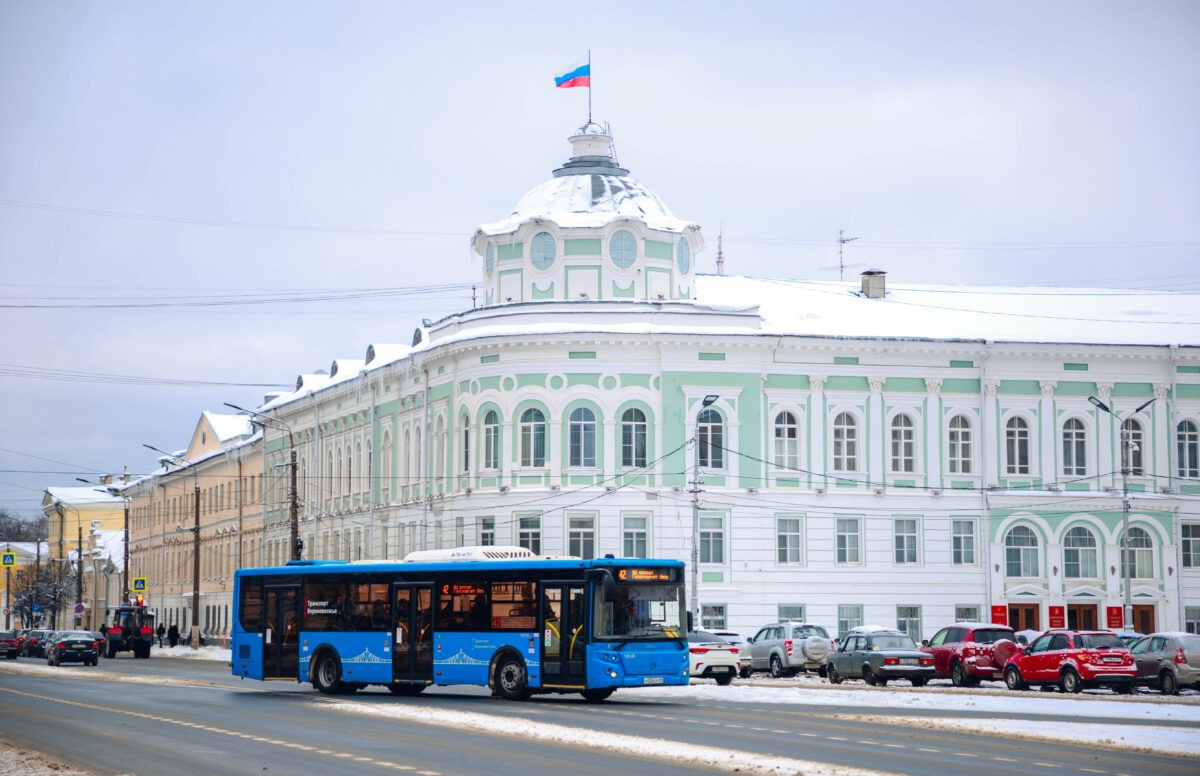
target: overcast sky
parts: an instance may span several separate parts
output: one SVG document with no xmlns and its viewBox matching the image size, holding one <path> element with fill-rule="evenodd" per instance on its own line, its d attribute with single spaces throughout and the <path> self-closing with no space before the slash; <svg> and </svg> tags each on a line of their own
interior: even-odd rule
<svg viewBox="0 0 1200 776">
<path fill-rule="evenodd" d="M 891 283 L 1081 285 L 1200 290 L 1200 2 L 630 2 L 588 3 L 329 3 L 0 2 L 0 509 L 35 514 L 44 488 L 111 471 L 147 472 L 155 463 L 144 442 L 170 451 L 185 446 L 201 411 L 256 405 L 265 391 L 344 358 L 361 358 L 370 342 L 407 342 L 421 319 L 468 308 L 481 268 L 468 243 L 476 226 L 505 218 L 519 198 L 569 157 L 567 138 L 587 117 L 587 89 L 553 89 L 553 76 L 592 49 L 594 118 L 611 123 L 621 163 L 683 218 L 701 224 L 708 247 L 697 266 L 713 273 L 718 232 L 723 231 L 727 274 L 837 280 L 837 232 L 860 239 L 846 245 L 845 263 L 886 269 Z"/>
</svg>

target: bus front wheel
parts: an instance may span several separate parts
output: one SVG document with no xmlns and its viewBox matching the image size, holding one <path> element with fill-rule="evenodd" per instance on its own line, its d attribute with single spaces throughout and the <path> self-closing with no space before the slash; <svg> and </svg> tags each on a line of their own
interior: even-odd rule
<svg viewBox="0 0 1200 776">
<path fill-rule="evenodd" d="M 530 695 L 525 664 L 519 657 L 508 655 L 498 661 L 495 674 L 495 686 L 499 694 L 507 700 L 527 700 Z"/>
<path fill-rule="evenodd" d="M 591 702 L 600 702 L 605 700 L 611 696 L 614 692 L 616 688 L 595 688 L 581 691 L 581 694 L 586 701 Z"/>
<path fill-rule="evenodd" d="M 314 686 L 321 694 L 338 694 L 342 688 L 342 683 L 340 679 L 340 666 L 338 660 L 330 653 L 324 652 L 317 658 L 311 677 Z"/>
</svg>

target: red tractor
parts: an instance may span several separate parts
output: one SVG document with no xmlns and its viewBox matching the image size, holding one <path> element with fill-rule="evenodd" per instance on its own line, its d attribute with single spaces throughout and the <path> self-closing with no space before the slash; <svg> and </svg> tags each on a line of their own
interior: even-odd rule
<svg viewBox="0 0 1200 776">
<path fill-rule="evenodd" d="M 110 610 L 111 622 L 106 633 L 105 646 L 105 657 L 114 658 L 118 652 L 132 651 L 134 658 L 149 658 L 154 634 L 154 613 L 144 607 L 140 595 L 135 605 L 116 607 Z"/>
</svg>

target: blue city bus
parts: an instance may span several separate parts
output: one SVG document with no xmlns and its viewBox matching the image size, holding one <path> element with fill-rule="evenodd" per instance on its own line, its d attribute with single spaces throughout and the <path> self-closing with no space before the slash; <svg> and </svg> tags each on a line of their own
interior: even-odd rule
<svg viewBox="0 0 1200 776">
<path fill-rule="evenodd" d="M 412 553 L 403 561 L 360 562 L 303 560 L 276 567 L 244 568 L 235 573 L 231 673 L 248 679 L 307 681 L 324 694 L 349 694 L 369 685 L 383 685 L 396 695 L 415 695 L 431 685 L 485 685 L 505 699 L 522 700 L 536 693 L 581 693 L 588 701 L 606 700 L 617 688 L 688 684 L 689 671 L 683 563 L 669 560 L 540 558 L 523 548 L 470 547 Z"/>
</svg>

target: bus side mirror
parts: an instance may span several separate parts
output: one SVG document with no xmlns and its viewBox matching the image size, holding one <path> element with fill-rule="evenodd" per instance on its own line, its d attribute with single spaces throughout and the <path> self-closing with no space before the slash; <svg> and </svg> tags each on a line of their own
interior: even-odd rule
<svg viewBox="0 0 1200 776">
<path fill-rule="evenodd" d="M 686 614 L 687 631 L 691 633 L 694 629 L 694 619 L 693 612 L 689 611 Z"/>
</svg>

